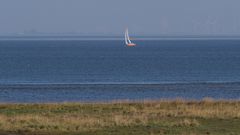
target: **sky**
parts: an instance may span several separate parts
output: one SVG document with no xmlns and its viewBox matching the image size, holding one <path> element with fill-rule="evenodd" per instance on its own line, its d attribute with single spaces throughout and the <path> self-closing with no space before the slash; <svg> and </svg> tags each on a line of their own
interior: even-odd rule
<svg viewBox="0 0 240 135">
<path fill-rule="evenodd" d="M 121 35 L 127 26 L 131 33 L 137 35 L 217 35 L 240 35 L 240 0 L 0 0 L 0 34 L 29 32 L 58 33 L 79 33 L 89 35 Z"/>
</svg>

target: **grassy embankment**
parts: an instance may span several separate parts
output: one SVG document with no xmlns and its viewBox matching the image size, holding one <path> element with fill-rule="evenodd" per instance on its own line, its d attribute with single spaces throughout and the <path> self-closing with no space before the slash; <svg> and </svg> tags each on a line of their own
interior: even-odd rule
<svg viewBox="0 0 240 135">
<path fill-rule="evenodd" d="M 204 134 L 217 135 L 228 135 L 240 134 L 240 101 L 215 101 L 207 99 L 209 100 L 197 101 L 185 101 L 181 100 L 169 101 L 157 101 L 135 102 L 124 102 L 102 103 L 91 103 L 93 104 L 75 103 L 49 104 L 0 104 L 0 134 L 28 134 L 55 135 L 53 134 L 62 135 L 68 134 L 97 135 L 104 135 L 108 134 L 119 135 L 131 134 L 136 135 L 144 135 L 142 134 L 151 135 L 166 134 L 173 135 L 177 134 L 184 135 L 200 135 Z"/>
</svg>

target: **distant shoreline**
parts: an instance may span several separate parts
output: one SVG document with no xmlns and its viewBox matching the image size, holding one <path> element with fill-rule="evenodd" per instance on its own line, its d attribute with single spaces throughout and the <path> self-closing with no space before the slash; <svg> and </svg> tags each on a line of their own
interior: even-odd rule
<svg viewBox="0 0 240 135">
<path fill-rule="evenodd" d="M 72 35 L 60 36 L 46 35 L 48 36 L 42 35 L 21 35 L 7 36 L 3 35 L 1 36 L 0 37 L 0 41 L 3 40 L 122 40 L 125 38 L 122 36 L 84 36 Z M 133 40 L 169 40 L 240 40 L 240 36 L 132 36 L 133 38 Z"/>
</svg>

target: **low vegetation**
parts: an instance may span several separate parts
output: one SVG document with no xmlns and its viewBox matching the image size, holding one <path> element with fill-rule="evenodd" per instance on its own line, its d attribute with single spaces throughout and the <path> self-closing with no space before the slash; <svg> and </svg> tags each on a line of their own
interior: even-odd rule
<svg viewBox="0 0 240 135">
<path fill-rule="evenodd" d="M 107 103 L 70 103 L 48 104 L 0 104 L 0 135 L 5 134 L 18 135 L 32 135 L 30 134 L 39 135 L 67 135 L 65 134 L 74 135 L 104 135 L 108 134 L 119 135 L 160 135 L 208 135 L 236 135 L 240 134 L 240 101 L 217 101 L 210 99 L 205 99 L 201 101 L 191 101 L 177 100 L 171 101 L 165 100 L 159 101 L 125 102 L 123 101 Z"/>
</svg>

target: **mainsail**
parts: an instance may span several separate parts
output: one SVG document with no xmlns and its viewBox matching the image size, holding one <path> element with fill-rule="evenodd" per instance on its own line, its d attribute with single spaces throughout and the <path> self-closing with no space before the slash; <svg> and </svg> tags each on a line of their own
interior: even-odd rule
<svg viewBox="0 0 240 135">
<path fill-rule="evenodd" d="M 127 46 L 135 46 L 137 44 L 132 43 L 130 39 L 128 29 L 126 29 L 125 34 L 125 42 Z"/>
<path fill-rule="evenodd" d="M 125 33 L 125 41 L 126 45 L 129 44 L 128 39 L 128 30 L 126 30 Z"/>
<path fill-rule="evenodd" d="M 132 43 L 130 39 L 128 29 L 126 29 L 125 36 L 125 43 L 127 44 L 131 44 Z"/>
</svg>

